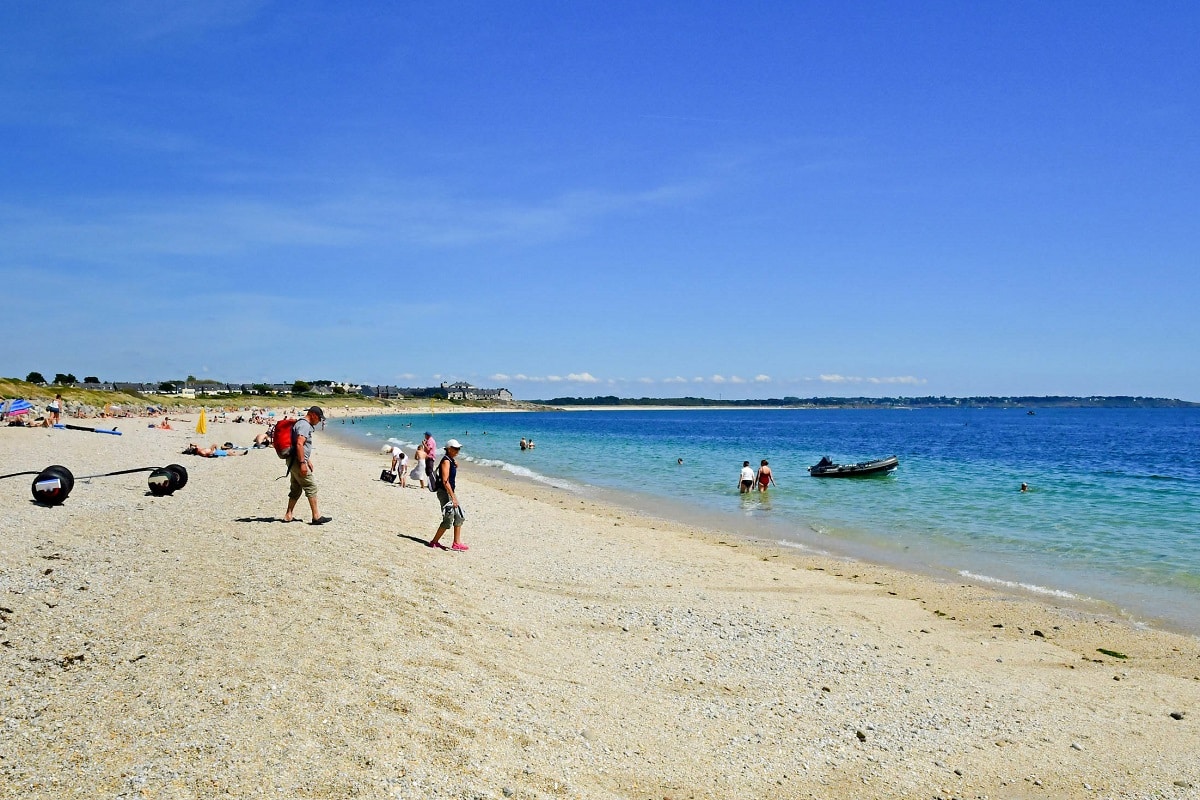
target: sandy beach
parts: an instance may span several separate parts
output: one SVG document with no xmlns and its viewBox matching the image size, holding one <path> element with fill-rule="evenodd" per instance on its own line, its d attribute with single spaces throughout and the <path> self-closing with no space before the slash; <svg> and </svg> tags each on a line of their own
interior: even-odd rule
<svg viewBox="0 0 1200 800">
<path fill-rule="evenodd" d="M 851 561 L 811 557 L 781 547 L 672 523 L 463 465 L 458 473 L 469 553 L 438 552 L 425 546 L 440 517 L 432 494 L 379 482 L 386 459 L 317 433 L 314 459 L 325 526 L 283 522 L 286 466 L 270 449 L 216 460 L 179 455 L 187 441 L 248 444 L 260 427 L 225 423 L 197 436 L 194 417 L 158 431 L 144 419 L 117 420 L 122 437 L 63 430 L 0 428 L 0 475 L 64 464 L 78 477 L 72 495 L 58 508 L 31 503 L 30 476 L 0 480 L 0 727 L 0 797 L 559 798 L 1200 798 L 1200 644 L 1195 637 L 1131 627 L 1121 621 Z M 150 496 L 145 473 L 81 480 L 84 475 L 169 463 L 185 465 L 190 482 L 173 496 Z"/>
</svg>

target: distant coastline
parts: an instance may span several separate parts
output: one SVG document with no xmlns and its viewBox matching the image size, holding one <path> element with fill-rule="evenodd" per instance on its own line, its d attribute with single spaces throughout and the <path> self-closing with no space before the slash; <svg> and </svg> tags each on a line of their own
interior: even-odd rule
<svg viewBox="0 0 1200 800">
<path fill-rule="evenodd" d="M 1133 396 L 1096 396 L 1080 397 L 1058 396 L 1028 396 L 1006 397 L 989 396 L 961 397 L 930 396 L 920 397 L 820 397 L 805 398 L 791 397 L 759 399 L 729 400 L 692 397 L 666 398 L 624 398 L 613 396 L 561 397 L 546 400 L 528 401 L 534 406 L 608 408 L 619 407 L 662 408 L 893 408 L 1002 408 L 1019 409 L 1054 408 L 1200 408 L 1200 403 L 1176 399 Z"/>
</svg>

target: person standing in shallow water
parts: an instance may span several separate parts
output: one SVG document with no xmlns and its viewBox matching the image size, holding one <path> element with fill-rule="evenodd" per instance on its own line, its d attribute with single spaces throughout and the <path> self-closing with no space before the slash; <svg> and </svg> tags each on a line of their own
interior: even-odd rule
<svg viewBox="0 0 1200 800">
<path fill-rule="evenodd" d="M 775 485 L 771 470 L 766 459 L 762 459 L 761 463 L 755 479 L 759 492 L 765 492 L 769 485 Z"/>
<path fill-rule="evenodd" d="M 741 470 L 739 482 L 739 490 L 742 494 L 750 492 L 754 482 L 755 476 L 754 471 L 751 467 L 749 461 L 744 461 L 743 466 Z"/>
<path fill-rule="evenodd" d="M 428 543 L 429 548 L 446 549 L 439 541 L 446 531 L 453 526 L 453 541 L 450 550 L 466 552 L 470 548 L 461 541 L 461 528 L 465 518 L 456 495 L 456 475 L 457 467 L 456 458 L 462 445 L 455 439 L 450 439 L 447 443 L 444 456 L 437 466 L 437 496 L 444 517 L 434 536 Z"/>
</svg>

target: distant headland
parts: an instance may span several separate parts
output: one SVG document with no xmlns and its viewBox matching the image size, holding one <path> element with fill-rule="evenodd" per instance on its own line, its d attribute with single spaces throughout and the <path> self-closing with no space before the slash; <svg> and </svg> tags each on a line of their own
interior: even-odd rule
<svg viewBox="0 0 1200 800">
<path fill-rule="evenodd" d="M 915 397 L 817 397 L 807 398 L 791 397 L 760 399 L 730 400 L 693 397 L 663 398 L 623 398 L 609 395 L 590 397 L 560 397 L 547 400 L 532 400 L 532 404 L 556 407 L 577 406 L 731 407 L 834 408 L 1156 408 L 1185 408 L 1200 407 L 1200 403 L 1174 399 L 1133 396 L 1014 396 L 1010 397 L 990 396 L 958 397 L 935 396 Z"/>
</svg>

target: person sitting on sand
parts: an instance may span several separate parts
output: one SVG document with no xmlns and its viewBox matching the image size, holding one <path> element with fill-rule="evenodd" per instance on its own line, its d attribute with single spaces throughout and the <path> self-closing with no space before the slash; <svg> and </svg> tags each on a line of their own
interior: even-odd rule
<svg viewBox="0 0 1200 800">
<path fill-rule="evenodd" d="M 165 416 L 162 421 L 157 427 L 158 429 L 167 430 L 173 430 L 169 423 L 169 418 Z"/>
<path fill-rule="evenodd" d="M 228 456 L 233 455 L 246 455 L 249 449 L 243 448 L 237 448 L 227 444 L 226 448 L 218 448 L 216 444 L 212 444 L 207 447 L 200 446 L 190 442 L 182 453 L 186 455 L 194 455 L 211 458 Z"/>
<path fill-rule="evenodd" d="M 271 437 L 266 433 L 259 433 L 254 437 L 253 446 L 255 449 L 264 448 L 272 447 Z"/>
</svg>

